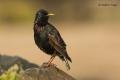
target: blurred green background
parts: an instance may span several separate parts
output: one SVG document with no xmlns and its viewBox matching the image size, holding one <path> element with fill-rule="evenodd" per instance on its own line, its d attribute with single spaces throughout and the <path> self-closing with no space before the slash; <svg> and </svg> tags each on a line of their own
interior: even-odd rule
<svg viewBox="0 0 120 80">
<path fill-rule="evenodd" d="M 79 80 L 120 80 L 120 1 L 118 0 L 0 0 L 0 53 L 2 54 L 13 55 L 11 56 L 17 55 L 22 57 L 30 61 L 40 65 L 44 62 L 49 61 L 47 60 L 51 57 L 45 54 L 37 48 L 34 42 L 33 35 L 33 24 L 36 11 L 40 9 L 45 9 L 49 11 L 50 12 L 55 14 L 55 16 L 50 17 L 50 21 L 59 30 L 61 34 L 68 46 L 67 47 L 68 52 L 74 62 L 71 65 L 71 70 L 67 72 L 63 62 L 56 58 L 54 62 L 59 67 Z"/>
<path fill-rule="evenodd" d="M 65 20 L 69 22 L 70 21 L 75 22 L 79 22 L 79 21 L 83 22 L 90 21 L 113 21 L 119 21 L 120 19 L 120 17 L 119 2 L 120 4 L 119 0 L 90 0 L 92 1 L 86 0 L 72 0 L 68 1 L 60 0 L 61 1 L 55 0 L 36 0 L 23 0 L 25 1 L 17 0 L 1 0 L 0 3 L 0 22 L 16 23 L 20 23 L 33 21 L 35 12 L 38 10 L 43 8 L 46 9 L 51 12 L 54 12 L 57 16 L 54 17 L 54 21 L 59 21 L 57 22 L 65 21 Z M 100 6 L 100 4 L 110 4 L 107 6 Z M 116 4 L 115 6 L 112 4 Z"/>
</svg>

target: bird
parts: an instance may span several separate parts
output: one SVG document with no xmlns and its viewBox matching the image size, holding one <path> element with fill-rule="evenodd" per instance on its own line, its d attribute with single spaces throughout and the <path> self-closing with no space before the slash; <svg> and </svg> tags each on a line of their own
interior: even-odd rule
<svg viewBox="0 0 120 80">
<path fill-rule="evenodd" d="M 45 53 L 51 56 L 50 60 L 47 62 L 47 63 L 49 67 L 52 63 L 52 62 L 57 55 L 61 60 L 65 62 L 67 69 L 70 70 L 70 67 L 69 62 L 73 63 L 72 62 L 72 61 L 67 52 L 66 48 L 66 44 L 61 36 L 59 32 L 56 28 L 56 27 L 49 23 L 49 21 L 48 21 L 50 16 L 54 15 L 53 13 L 49 13 L 47 10 L 43 9 L 39 9 L 36 13 L 35 17 L 33 31 L 34 29 L 34 39 L 35 43 L 39 49 L 43 51 Z"/>
</svg>

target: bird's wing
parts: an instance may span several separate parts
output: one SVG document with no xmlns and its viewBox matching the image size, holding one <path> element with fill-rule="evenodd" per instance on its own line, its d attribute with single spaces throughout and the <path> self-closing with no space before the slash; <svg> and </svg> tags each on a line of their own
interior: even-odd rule
<svg viewBox="0 0 120 80">
<path fill-rule="evenodd" d="M 61 43 L 59 39 L 63 39 L 58 35 L 60 34 L 54 34 L 56 33 L 52 34 L 49 33 L 48 35 L 49 43 L 54 47 L 56 51 L 60 53 L 61 56 L 63 56 L 63 58 L 66 64 L 67 69 L 70 70 L 70 66 L 68 62 L 68 59 L 71 63 L 72 62 L 70 57 L 68 55 L 66 51 L 66 45 L 62 46 L 64 45 L 59 43 Z"/>
<path fill-rule="evenodd" d="M 50 43 L 52 47 L 54 47 L 56 51 L 61 55 L 59 56 L 65 57 L 63 58 L 70 60 L 68 61 L 72 62 L 71 58 L 68 56 L 66 49 L 66 45 L 60 34 L 56 28 L 54 26 L 50 25 L 51 26 L 51 30 L 48 31 L 48 35 L 49 43 Z"/>
<path fill-rule="evenodd" d="M 58 38 L 57 38 L 61 45 L 65 47 L 66 49 L 66 44 L 62 38 L 59 32 L 57 33 L 58 37 L 57 35 Z"/>
<path fill-rule="evenodd" d="M 66 49 L 66 45 L 60 35 L 56 30 L 52 30 L 49 34 L 48 32 L 48 36 L 49 42 L 56 50 L 58 52 L 63 56 L 66 57 L 67 55 Z"/>
<path fill-rule="evenodd" d="M 48 27 L 50 28 L 49 31 L 50 34 L 55 36 L 56 39 L 59 44 L 65 48 L 66 48 L 66 44 L 62 38 L 59 32 L 54 26 L 49 23 Z"/>
</svg>

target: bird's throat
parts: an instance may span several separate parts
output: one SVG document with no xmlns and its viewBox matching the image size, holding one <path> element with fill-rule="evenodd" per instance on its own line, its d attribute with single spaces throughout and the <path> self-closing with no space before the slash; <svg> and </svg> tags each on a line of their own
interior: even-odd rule
<svg viewBox="0 0 120 80">
<path fill-rule="evenodd" d="M 47 25 L 48 21 L 41 21 L 36 23 L 39 27 L 43 27 L 43 26 Z"/>
</svg>

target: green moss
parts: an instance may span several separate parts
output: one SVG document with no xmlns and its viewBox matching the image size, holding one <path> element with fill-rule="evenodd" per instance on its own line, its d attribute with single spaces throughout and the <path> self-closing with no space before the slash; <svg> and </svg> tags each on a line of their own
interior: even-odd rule
<svg viewBox="0 0 120 80">
<path fill-rule="evenodd" d="M 7 70 L 9 71 L 7 71 L 0 76 L 0 80 L 18 80 L 18 75 L 19 77 L 18 72 L 19 68 L 18 65 L 14 64 L 16 65 L 14 65 L 10 68 Z"/>
</svg>

